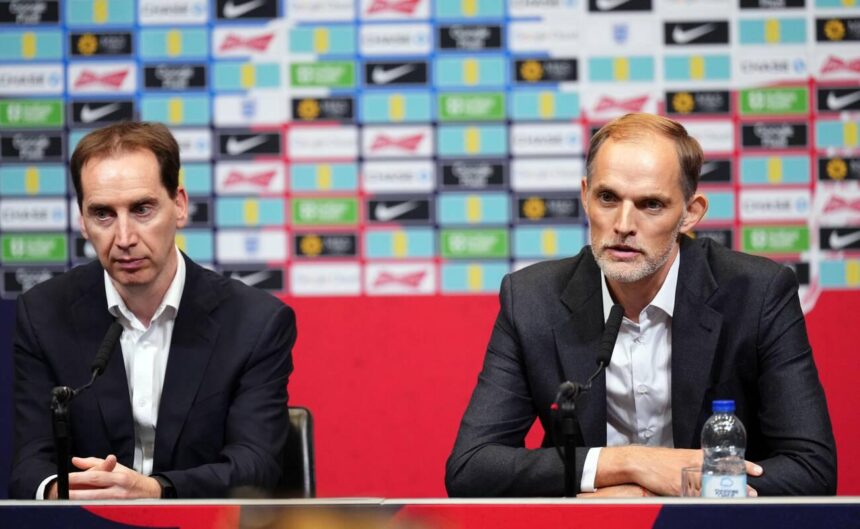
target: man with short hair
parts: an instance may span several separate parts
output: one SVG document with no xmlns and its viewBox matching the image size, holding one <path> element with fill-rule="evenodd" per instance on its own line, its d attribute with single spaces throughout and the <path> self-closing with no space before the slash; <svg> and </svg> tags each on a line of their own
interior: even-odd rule
<svg viewBox="0 0 860 529">
<path fill-rule="evenodd" d="M 179 182 L 179 147 L 168 129 L 161 124 L 124 122 L 93 131 L 81 140 L 71 158 L 71 172 L 80 211 L 80 230 L 93 246 L 99 259 L 35 287 L 18 299 L 14 354 L 15 457 L 10 484 L 12 498 L 56 498 L 56 465 L 49 405 L 54 386 L 80 387 L 90 379 L 90 366 L 103 335 L 115 319 L 122 325 L 123 331 L 101 378 L 71 402 L 71 449 L 76 470 L 69 477 L 71 499 L 194 497 L 225 497 L 238 487 L 272 490 L 280 481 L 280 460 L 288 429 L 286 382 L 292 370 L 291 350 L 296 336 L 294 311 L 274 297 L 202 268 L 183 255 L 175 245 L 176 231 L 187 223 L 188 196 Z"/>
<path fill-rule="evenodd" d="M 681 468 L 701 465 L 700 435 L 714 399 L 735 399 L 736 413 L 747 429 L 747 469 L 751 494 L 835 494 L 836 485 L 835 446 L 824 395 L 811 354 L 793 272 L 767 259 L 731 251 L 709 240 L 694 240 L 687 236 L 707 212 L 707 198 L 696 189 L 703 158 L 701 147 L 678 122 L 650 114 L 628 114 L 605 125 L 591 140 L 580 197 L 589 222 L 591 242 L 576 257 L 533 265 L 503 278 L 499 311 L 482 369 L 446 468 L 446 487 L 452 496 L 556 496 L 564 493 L 564 466 L 549 434 L 539 449 L 525 449 L 523 440 L 537 416 L 548 434 L 553 428 L 551 408 L 562 380 L 582 382 L 597 368 L 596 358 L 604 324 L 614 303 L 623 306 L 624 317 L 608 368 L 576 403 L 583 446 L 576 449 L 576 483 L 582 492 L 597 495 L 679 495 Z"/>
</svg>

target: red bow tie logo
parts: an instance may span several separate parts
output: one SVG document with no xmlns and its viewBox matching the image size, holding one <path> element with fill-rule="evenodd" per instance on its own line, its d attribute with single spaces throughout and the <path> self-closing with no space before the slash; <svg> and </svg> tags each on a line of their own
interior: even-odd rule
<svg viewBox="0 0 860 529">
<path fill-rule="evenodd" d="M 841 71 L 860 73 L 860 58 L 846 61 L 836 57 L 830 56 L 822 67 L 821 73 L 829 73 Z"/>
<path fill-rule="evenodd" d="M 373 14 L 386 11 L 390 11 L 408 14 L 412 14 L 421 0 L 375 0 L 368 9 L 366 14 Z"/>
<path fill-rule="evenodd" d="M 235 185 L 248 184 L 258 187 L 267 188 L 277 172 L 273 170 L 250 175 L 245 175 L 237 171 L 231 171 L 225 181 L 223 186 L 230 187 Z"/>
<path fill-rule="evenodd" d="M 858 198 L 847 200 L 840 197 L 831 197 L 830 199 L 824 208 L 824 213 L 831 213 L 845 209 L 856 212 L 860 212 L 860 198 Z"/>
<path fill-rule="evenodd" d="M 90 85 L 97 84 L 103 85 L 119 89 L 129 72 L 129 70 L 125 70 L 107 74 L 99 75 L 90 71 L 84 70 L 75 82 L 74 87 L 78 88 Z"/>
<path fill-rule="evenodd" d="M 223 52 L 242 48 L 255 51 L 265 51 L 274 37 L 274 34 L 270 34 L 246 39 L 232 34 L 227 36 L 221 45 L 219 51 Z"/>
<path fill-rule="evenodd" d="M 418 288 L 421 282 L 428 273 L 425 271 L 417 271 L 417 272 L 400 275 L 396 275 L 388 272 L 381 272 L 372 285 L 378 287 L 392 284 L 403 285 L 414 288 Z"/>
<path fill-rule="evenodd" d="M 648 95 L 626 100 L 616 100 L 610 97 L 605 96 L 600 99 L 595 108 L 595 112 L 604 112 L 610 110 L 621 110 L 631 112 L 640 112 L 648 99 Z"/>
<path fill-rule="evenodd" d="M 375 151 L 391 147 L 413 152 L 416 151 L 424 136 L 423 132 L 410 136 L 399 139 L 394 139 L 384 135 L 377 136 L 371 146 L 371 150 Z"/>
</svg>

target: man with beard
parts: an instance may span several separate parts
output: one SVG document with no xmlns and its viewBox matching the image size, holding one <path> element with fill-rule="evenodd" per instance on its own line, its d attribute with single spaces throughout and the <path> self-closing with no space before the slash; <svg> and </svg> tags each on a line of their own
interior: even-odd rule
<svg viewBox="0 0 860 529">
<path fill-rule="evenodd" d="M 553 428 L 552 406 L 561 381 L 583 382 L 595 370 L 598 347 L 612 304 L 622 305 L 624 315 L 608 368 L 576 402 L 582 445 L 576 449 L 576 484 L 584 495 L 679 495 L 681 468 L 702 465 L 700 435 L 714 399 L 735 399 L 736 413 L 747 428 L 747 468 L 750 495 L 833 494 L 836 488 L 835 446 L 825 400 L 806 334 L 794 273 L 787 268 L 766 259 L 731 251 L 709 240 L 695 240 L 688 236 L 707 211 L 707 198 L 696 190 L 703 159 L 701 147 L 679 123 L 655 115 L 629 114 L 606 124 L 591 140 L 580 198 L 590 224 L 590 244 L 575 257 L 537 264 L 506 276 L 501 285 L 500 308 L 481 372 L 446 468 L 446 486 L 451 496 L 558 496 L 564 493 L 564 465 L 549 434 L 538 449 L 525 449 L 523 440 L 537 417 L 548 434 Z"/>
</svg>

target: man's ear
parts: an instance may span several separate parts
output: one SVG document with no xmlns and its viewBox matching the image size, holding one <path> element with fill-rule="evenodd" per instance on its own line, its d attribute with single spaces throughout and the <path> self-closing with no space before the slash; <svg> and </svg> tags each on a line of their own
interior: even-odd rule
<svg viewBox="0 0 860 529">
<path fill-rule="evenodd" d="M 177 209 L 177 222 L 176 224 L 177 228 L 181 228 L 186 225 L 188 218 L 188 196 L 186 190 L 181 186 L 177 188 L 176 195 L 174 199 L 174 202 Z"/>
<path fill-rule="evenodd" d="M 78 220 L 81 233 L 86 240 L 90 240 L 87 230 L 86 225 L 84 221 L 84 213 L 80 207 L 79 212 L 80 214 Z"/>
<path fill-rule="evenodd" d="M 587 178 L 583 177 L 581 181 L 581 204 L 583 209 L 587 214 L 587 201 L 588 185 Z"/>
<path fill-rule="evenodd" d="M 689 232 L 700 222 L 707 212 L 708 206 L 708 201 L 704 194 L 696 193 L 688 202 L 686 206 L 686 213 L 681 225 L 680 232 L 685 234 Z"/>
</svg>

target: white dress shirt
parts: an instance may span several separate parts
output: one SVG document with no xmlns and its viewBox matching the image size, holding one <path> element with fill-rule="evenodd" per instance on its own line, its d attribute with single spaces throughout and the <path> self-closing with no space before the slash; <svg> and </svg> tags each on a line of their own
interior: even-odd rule
<svg viewBox="0 0 860 529">
<path fill-rule="evenodd" d="M 607 446 L 636 445 L 673 447 L 671 395 L 671 359 L 672 343 L 671 328 L 680 259 L 679 253 L 674 260 L 663 284 L 651 302 L 640 312 L 638 324 L 624 316 L 610 362 L 606 370 Z M 589 450 L 586 457 L 580 485 L 583 492 L 593 492 L 600 450 L 598 446 Z M 613 302 L 604 276 L 601 272 L 601 283 L 603 299 L 604 320 L 608 319 Z"/>
<path fill-rule="evenodd" d="M 133 413 L 134 431 L 135 436 L 133 469 L 144 475 L 152 474 L 154 445 L 158 411 L 165 375 L 175 319 L 184 288 L 186 268 L 183 258 L 177 247 L 178 264 L 175 275 L 159 306 L 152 317 L 149 327 L 145 327 L 128 308 L 105 270 L 104 281 L 108 310 L 123 326 L 120 342 L 129 389 L 129 395 Z M 53 475 L 43 481 L 37 491 L 36 498 L 43 500 L 46 486 L 57 476 Z"/>
</svg>

